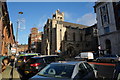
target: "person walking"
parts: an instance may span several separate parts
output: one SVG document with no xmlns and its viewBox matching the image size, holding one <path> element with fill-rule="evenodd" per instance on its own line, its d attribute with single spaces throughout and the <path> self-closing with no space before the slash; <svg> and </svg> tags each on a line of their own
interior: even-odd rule
<svg viewBox="0 0 120 80">
<path fill-rule="evenodd" d="M 20 78 L 20 74 L 18 72 L 14 67 L 10 66 L 10 62 L 9 58 L 6 58 L 2 60 L 2 80 L 17 80 L 15 79 L 20 80 L 22 80 Z"/>
<path fill-rule="evenodd" d="M 113 80 L 120 80 L 120 79 L 118 79 L 119 76 L 117 75 L 120 75 L 120 57 L 115 67 L 113 75 Z"/>
<path fill-rule="evenodd" d="M 0 55 L 0 60 L 4 60 L 3 59 L 8 57 L 7 53 L 3 53 L 5 54 Z"/>
<path fill-rule="evenodd" d="M 10 58 L 10 66 L 15 67 L 15 60 L 16 62 L 15 57 L 13 54 Z"/>
</svg>

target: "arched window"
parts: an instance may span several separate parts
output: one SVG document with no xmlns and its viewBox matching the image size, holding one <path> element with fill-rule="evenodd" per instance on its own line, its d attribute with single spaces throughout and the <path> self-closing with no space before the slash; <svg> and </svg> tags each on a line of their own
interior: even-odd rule
<svg viewBox="0 0 120 80">
<path fill-rule="evenodd" d="M 108 39 L 107 38 L 105 42 L 106 46 L 106 50 L 108 54 L 111 54 L 111 41 Z"/>
<path fill-rule="evenodd" d="M 74 47 L 70 46 L 67 48 L 67 53 L 69 57 L 73 57 L 75 53 Z"/>
<path fill-rule="evenodd" d="M 67 32 L 65 32 L 65 41 L 67 41 Z"/>
<path fill-rule="evenodd" d="M 73 34 L 73 41 L 75 41 L 75 31 Z"/>
</svg>

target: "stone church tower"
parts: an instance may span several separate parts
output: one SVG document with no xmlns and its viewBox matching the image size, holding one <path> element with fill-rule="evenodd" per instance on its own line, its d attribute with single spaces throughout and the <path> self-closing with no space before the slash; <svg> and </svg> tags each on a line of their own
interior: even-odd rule
<svg viewBox="0 0 120 80">
<path fill-rule="evenodd" d="M 42 46 L 43 49 L 42 49 L 44 54 L 49 55 L 56 53 L 60 53 L 68 56 L 69 57 L 73 57 L 77 55 L 81 51 L 93 51 L 95 49 L 96 45 L 94 40 L 92 39 L 96 39 L 92 36 L 93 31 L 93 27 L 86 26 L 84 25 L 78 24 L 67 22 L 64 21 L 64 12 L 60 12 L 60 10 L 56 10 L 55 14 L 52 15 L 52 19 L 48 19 L 44 27 L 43 42 L 42 40 L 43 44 L 43 48 Z M 88 29 L 85 29 L 86 28 Z"/>
<path fill-rule="evenodd" d="M 64 12 L 60 12 L 59 8 L 58 11 L 57 9 L 55 14 L 53 14 L 53 19 L 55 19 L 59 21 L 64 21 Z"/>
</svg>

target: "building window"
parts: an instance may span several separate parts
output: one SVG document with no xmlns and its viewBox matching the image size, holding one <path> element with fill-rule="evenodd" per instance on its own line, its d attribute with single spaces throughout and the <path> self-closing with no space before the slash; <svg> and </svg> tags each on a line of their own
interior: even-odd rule
<svg viewBox="0 0 120 80">
<path fill-rule="evenodd" d="M 90 35 L 91 33 L 91 28 L 86 28 L 85 31 L 85 35 Z"/>
<path fill-rule="evenodd" d="M 62 30 L 60 28 L 60 41 L 62 41 Z"/>
<path fill-rule="evenodd" d="M 88 41 L 85 46 L 87 47 L 85 48 L 89 48 L 90 47 L 90 43 Z"/>
<path fill-rule="evenodd" d="M 109 18 L 108 11 L 107 4 L 105 5 L 104 6 L 100 8 L 101 18 L 102 25 L 105 25 L 103 24 L 107 22 L 108 24 L 109 22 Z"/>
<path fill-rule="evenodd" d="M 65 41 L 67 41 L 67 32 L 65 32 Z"/>
<path fill-rule="evenodd" d="M 75 33 L 73 33 L 73 41 L 75 41 Z"/>
<path fill-rule="evenodd" d="M 80 38 L 81 42 L 83 39 L 82 35 Z"/>
<path fill-rule="evenodd" d="M 107 22 L 107 16 L 105 15 L 102 17 L 104 18 L 104 22 Z"/>
<path fill-rule="evenodd" d="M 104 31 L 105 33 L 109 33 L 110 32 L 109 27 L 110 26 L 106 27 L 105 26 Z"/>
<path fill-rule="evenodd" d="M 101 18 L 101 22 L 103 26 L 103 22 L 102 13 L 102 9 L 100 8 Z"/>
<path fill-rule="evenodd" d="M 82 34 L 80 34 L 80 41 L 84 40 L 83 39 Z"/>
<path fill-rule="evenodd" d="M 108 39 L 105 41 L 107 54 L 111 54 L 112 53 L 111 48 L 111 41 Z"/>
<path fill-rule="evenodd" d="M 118 10 L 118 17 L 120 17 L 120 7 Z"/>
<path fill-rule="evenodd" d="M 54 41 L 55 39 L 55 44 L 54 42 L 55 46 L 55 51 L 57 48 L 57 41 L 56 36 L 57 38 L 57 34 L 56 31 L 57 33 L 56 28 L 53 29 L 55 30 L 53 30 L 55 34 Z"/>
<path fill-rule="evenodd" d="M 106 10 L 105 6 L 102 7 L 102 12 L 105 12 Z"/>
</svg>

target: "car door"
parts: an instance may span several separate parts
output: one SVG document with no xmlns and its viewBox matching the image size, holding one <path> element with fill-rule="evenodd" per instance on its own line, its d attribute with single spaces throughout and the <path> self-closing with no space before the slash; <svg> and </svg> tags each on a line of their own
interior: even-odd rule
<svg viewBox="0 0 120 80">
<path fill-rule="evenodd" d="M 82 63 L 80 63 L 79 66 L 78 72 L 74 79 L 75 80 L 87 80 L 88 76 L 87 78 L 88 73 L 87 69 L 86 69 L 84 64 Z"/>
<path fill-rule="evenodd" d="M 105 55 L 103 56 L 101 61 L 103 62 L 107 62 L 109 58 L 109 55 Z"/>
<path fill-rule="evenodd" d="M 97 71 L 91 66 L 87 63 L 85 61 L 84 65 L 86 66 L 87 70 L 88 73 L 86 77 L 90 79 L 91 80 L 95 80 L 93 79 L 97 78 Z"/>
</svg>

